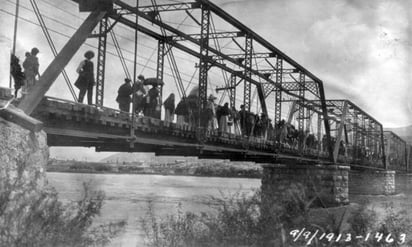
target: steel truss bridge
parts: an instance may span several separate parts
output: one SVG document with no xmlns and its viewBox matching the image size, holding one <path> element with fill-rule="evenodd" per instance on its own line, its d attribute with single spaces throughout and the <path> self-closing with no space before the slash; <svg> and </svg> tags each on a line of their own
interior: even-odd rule
<svg viewBox="0 0 412 247">
<path fill-rule="evenodd" d="M 408 171 L 411 147 L 392 132 L 384 132 L 382 124 L 349 100 L 331 100 L 326 98 L 322 81 L 276 47 L 222 9 L 208 0 L 158 3 L 154 0 L 146 5 L 133 5 L 121 0 L 74 0 L 82 11 L 90 11 L 89 15 L 46 69 L 31 92 L 17 104 L 20 109 L 43 122 L 50 146 L 72 146 L 95 147 L 97 151 L 142 152 L 153 152 L 159 155 L 191 155 L 206 158 L 219 158 L 260 162 L 346 163 L 354 167 Z M 276 124 L 282 120 L 294 125 L 298 131 L 312 134 L 316 141 L 313 145 L 293 145 L 274 139 L 208 131 L 200 120 L 193 126 L 184 125 L 180 126 L 157 118 L 140 117 L 104 106 L 107 45 L 108 34 L 113 37 L 113 26 L 122 25 L 135 34 L 135 44 L 138 32 L 157 43 L 156 78 L 164 81 L 165 58 L 169 62 L 180 98 L 187 95 L 173 51 L 180 50 L 196 59 L 199 112 L 205 112 L 208 94 L 212 88 L 209 81 L 209 72 L 218 70 L 223 72 L 224 84 L 217 91 L 222 90 L 228 95 L 230 106 L 239 108 L 239 100 L 250 113 L 255 106 Z M 98 39 L 96 84 L 96 104 L 91 106 L 51 97 L 43 97 L 50 87 L 88 37 Z M 187 31 L 165 21 L 170 13 L 180 14 L 197 25 L 197 32 Z M 136 78 L 136 67 L 132 77 L 124 66 L 127 77 Z M 232 49 L 226 49 L 220 44 L 224 41 Z M 124 64 L 119 44 L 118 55 Z M 257 95 L 257 101 L 253 101 L 253 90 Z"/>
</svg>

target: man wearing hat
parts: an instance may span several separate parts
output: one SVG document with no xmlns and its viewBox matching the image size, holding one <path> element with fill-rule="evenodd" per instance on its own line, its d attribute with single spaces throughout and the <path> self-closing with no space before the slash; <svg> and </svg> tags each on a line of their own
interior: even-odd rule
<svg viewBox="0 0 412 247">
<path fill-rule="evenodd" d="M 91 105 L 92 104 L 93 90 L 93 86 L 95 85 L 94 74 L 94 66 L 92 61 L 91 60 L 94 56 L 94 52 L 89 50 L 83 55 L 86 59 L 81 62 L 78 67 L 76 71 L 79 75 L 79 76 L 74 85 L 80 90 L 78 100 L 78 102 L 82 103 L 87 90 L 87 94 L 88 104 Z"/>
<path fill-rule="evenodd" d="M 119 109 L 122 111 L 129 113 L 130 110 L 131 96 L 133 92 L 132 86 L 130 82 L 132 81 L 128 78 L 125 78 L 124 82 L 125 83 L 121 85 L 118 90 L 118 95 L 116 99 L 119 105 Z"/>
<path fill-rule="evenodd" d="M 36 76 L 40 77 L 39 72 L 39 62 L 37 56 L 39 52 L 38 48 L 34 47 L 33 49 L 32 47 L 31 53 L 26 55 L 26 58 L 22 65 L 23 65 L 25 77 L 26 77 L 24 94 L 25 93 L 29 93 L 28 92 L 33 85 L 34 85 L 36 80 Z"/>
</svg>

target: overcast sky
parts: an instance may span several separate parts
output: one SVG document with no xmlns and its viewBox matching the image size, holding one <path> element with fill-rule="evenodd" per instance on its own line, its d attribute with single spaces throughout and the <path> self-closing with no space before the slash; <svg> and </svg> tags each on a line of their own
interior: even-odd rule
<svg viewBox="0 0 412 247">
<path fill-rule="evenodd" d="M 412 11 L 412 1 L 396 0 L 259 0 L 257 1 L 232 1 L 221 6 L 259 33 L 323 80 L 326 90 L 326 98 L 345 98 L 350 100 L 372 115 L 386 127 L 403 126 L 411 124 L 412 108 L 411 88 L 412 82 Z"/>
<path fill-rule="evenodd" d="M 230 1 L 216 0 L 212 1 L 228 12 L 310 71 L 324 82 L 326 98 L 335 99 L 349 99 L 378 120 L 386 127 L 398 127 L 412 124 L 412 100 L 410 96 L 412 73 L 412 27 L 412 5 L 410 0 L 258 0 Z M 61 33 L 51 33 L 59 50 L 74 31 L 73 27 L 78 27 L 87 14 L 77 12 L 76 6 L 70 0 L 36 0 L 43 14 L 55 20 L 49 19 L 45 20 L 49 28 Z M 51 59 L 51 54 L 40 28 L 28 22 L 38 23 L 35 17 L 27 8 L 31 8 L 29 0 L 20 0 L 22 6 L 21 13 L 26 20 L 19 20 L 17 53 L 22 59 L 25 51 L 36 45 L 40 50 L 39 58 L 42 71 Z M 0 14 L 1 35 L 0 40 L 3 47 L 8 47 L 13 33 L 13 17 L 4 11 L 14 13 L 14 0 L 0 0 L 3 11 Z M 152 56 L 152 60 L 146 65 L 145 59 L 141 59 L 138 71 L 148 75 L 154 75 L 155 62 L 152 50 L 156 47 L 148 44 L 147 39 L 141 35 L 138 44 L 145 48 L 146 59 Z M 84 46 L 75 56 L 72 61 L 66 68 L 72 81 L 76 80 L 75 68 L 82 59 L 83 52 L 96 45 L 96 40 L 88 40 L 89 46 Z M 106 86 L 107 91 L 115 91 L 122 82 L 121 70 L 110 70 Z M 70 99 L 70 95 L 61 78 L 51 89 L 48 94 Z M 108 68 L 119 68 L 118 59 L 111 59 L 108 63 Z M 114 97 L 105 96 L 107 105 L 115 106 Z M 126 38 L 120 38 L 122 45 L 132 45 Z M 8 85 L 4 76 L 0 80 L 1 86 Z M 188 70 L 184 76 L 190 78 L 192 71 Z M 1 49 L 1 56 L 7 56 L 5 49 Z M 142 5 L 151 1 L 141 0 Z M 127 35 L 119 28 L 120 35 Z M 131 53 L 124 56 L 132 58 Z M 71 15 L 63 11 L 69 10 Z M 0 65 L 4 67 L 4 59 Z M 56 9 L 52 5 L 60 8 Z"/>
</svg>

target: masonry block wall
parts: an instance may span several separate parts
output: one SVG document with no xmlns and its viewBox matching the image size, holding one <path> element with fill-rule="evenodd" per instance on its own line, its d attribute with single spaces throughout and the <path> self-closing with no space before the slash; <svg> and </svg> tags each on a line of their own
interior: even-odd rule
<svg viewBox="0 0 412 247">
<path fill-rule="evenodd" d="M 287 189 L 294 188 L 298 185 L 298 188 L 304 188 L 308 198 L 318 197 L 323 205 L 329 207 L 344 205 L 349 203 L 348 196 L 348 177 L 349 167 L 345 166 L 325 165 L 295 165 L 273 164 L 266 165 L 263 165 L 263 175 L 261 188 L 262 192 L 262 199 L 263 203 L 269 203 L 274 200 L 286 197 L 286 193 L 291 193 Z"/>
<path fill-rule="evenodd" d="M 395 193 L 395 171 L 383 171 L 367 170 L 359 171 L 355 170 L 351 170 L 349 174 L 349 194 L 385 195 L 390 195 Z"/>
</svg>

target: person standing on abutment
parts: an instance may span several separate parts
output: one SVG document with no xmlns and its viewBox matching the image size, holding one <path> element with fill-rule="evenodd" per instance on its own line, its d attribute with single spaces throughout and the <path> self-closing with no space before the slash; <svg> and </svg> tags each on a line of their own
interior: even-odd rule
<svg viewBox="0 0 412 247">
<path fill-rule="evenodd" d="M 91 105 L 92 103 L 93 92 L 93 88 L 95 84 L 94 75 L 94 66 L 92 61 L 91 60 L 94 56 L 94 52 L 92 51 L 88 51 L 83 55 L 86 59 L 81 62 L 78 67 L 76 71 L 79 75 L 79 76 L 74 85 L 80 90 L 78 100 L 79 103 L 82 103 L 85 95 L 87 91 L 87 94 L 88 104 Z"/>
<path fill-rule="evenodd" d="M 19 63 L 19 58 L 17 57 L 13 54 L 11 54 L 10 72 L 14 81 L 14 86 L 15 90 L 14 95 L 16 99 L 17 97 L 18 91 L 24 84 L 25 76 Z"/>
<path fill-rule="evenodd" d="M 39 52 L 38 48 L 34 47 L 33 49 L 32 47 L 31 53 L 26 53 L 26 58 L 22 65 L 23 65 L 25 77 L 26 78 L 25 85 L 25 90 L 23 90 L 26 95 L 34 85 L 36 81 L 36 75 L 39 79 L 40 76 L 39 71 L 39 61 L 37 55 Z"/>
</svg>

